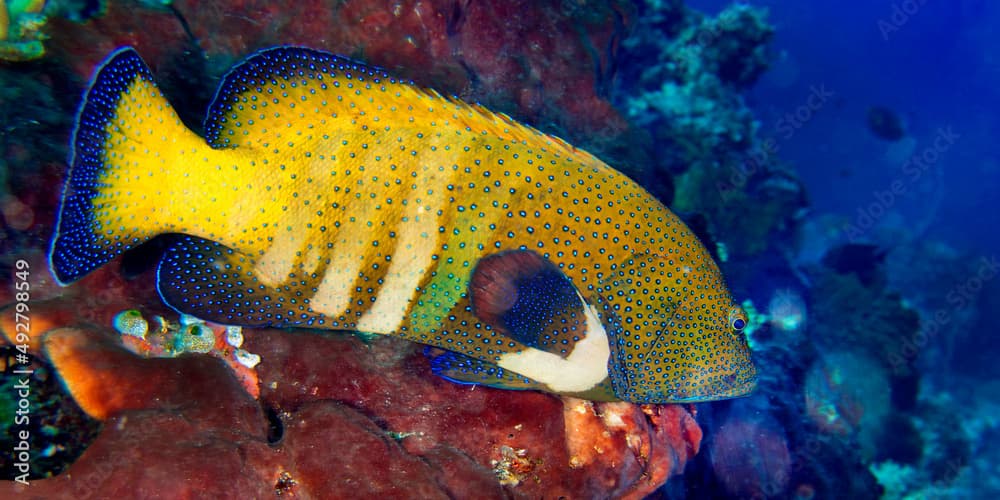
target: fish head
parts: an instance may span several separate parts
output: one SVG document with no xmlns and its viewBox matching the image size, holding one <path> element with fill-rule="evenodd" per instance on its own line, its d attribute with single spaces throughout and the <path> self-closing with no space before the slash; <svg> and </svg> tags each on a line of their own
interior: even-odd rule
<svg viewBox="0 0 1000 500">
<path fill-rule="evenodd" d="M 734 301 L 718 267 L 707 252 L 695 254 L 660 256 L 656 255 L 634 256 L 620 268 L 613 286 L 617 286 L 609 316 L 611 320 L 606 329 L 612 332 L 609 372 L 615 396 L 627 401 L 642 403 L 671 403 L 712 401 L 748 395 L 756 387 L 757 375 L 744 331 L 749 322 L 746 312 Z"/>
</svg>

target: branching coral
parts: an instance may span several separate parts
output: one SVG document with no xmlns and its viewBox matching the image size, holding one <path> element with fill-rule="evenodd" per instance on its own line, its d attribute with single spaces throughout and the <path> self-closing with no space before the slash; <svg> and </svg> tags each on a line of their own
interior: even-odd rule
<svg viewBox="0 0 1000 500">
<path fill-rule="evenodd" d="M 699 166 L 711 167 L 752 147 L 757 125 L 752 114 L 742 102 L 739 91 L 752 83 L 768 65 L 767 45 L 773 32 L 763 11 L 742 5 L 730 7 L 715 17 L 707 17 L 674 4 L 652 3 L 640 21 L 635 35 L 626 41 L 627 57 L 634 59 L 641 70 L 631 83 L 638 91 L 626 91 L 625 107 L 629 115 L 640 124 L 650 127 L 657 142 L 664 145 L 657 159 L 667 170 L 678 171 Z M 663 37 L 665 31 L 676 30 L 676 37 Z"/>
<path fill-rule="evenodd" d="M 654 167 L 645 176 L 654 193 L 668 200 L 672 193 L 658 192 L 656 178 L 675 176 L 673 205 L 679 212 L 701 212 L 711 221 L 716 234 L 726 235 L 726 241 L 736 257 L 759 253 L 767 248 L 772 232 L 785 228 L 805 204 L 804 191 L 794 176 L 777 168 L 773 148 L 757 138 L 759 125 L 740 94 L 768 67 L 768 45 L 774 30 L 766 21 L 766 11 L 742 5 L 731 6 L 715 17 L 708 17 L 686 8 L 679 2 L 647 2 L 633 35 L 625 41 L 625 64 L 636 68 L 622 78 L 621 104 L 631 119 L 648 130 L 656 146 Z"/>
</svg>

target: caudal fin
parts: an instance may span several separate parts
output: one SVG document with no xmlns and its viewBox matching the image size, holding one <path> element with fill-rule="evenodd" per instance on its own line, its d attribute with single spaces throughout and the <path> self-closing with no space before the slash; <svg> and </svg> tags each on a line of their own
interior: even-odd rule
<svg viewBox="0 0 1000 500">
<path fill-rule="evenodd" d="M 166 203 L 163 182 L 165 167 L 161 150 L 168 149 L 156 143 L 158 138 L 188 133 L 157 88 L 148 67 L 132 48 L 122 48 L 111 54 L 97 70 L 78 114 L 71 149 L 70 165 L 49 258 L 51 271 L 60 283 L 65 284 L 75 281 L 130 248 L 138 245 L 162 231 L 157 225 L 156 205 Z M 150 185 L 159 186 L 150 191 Z"/>
</svg>

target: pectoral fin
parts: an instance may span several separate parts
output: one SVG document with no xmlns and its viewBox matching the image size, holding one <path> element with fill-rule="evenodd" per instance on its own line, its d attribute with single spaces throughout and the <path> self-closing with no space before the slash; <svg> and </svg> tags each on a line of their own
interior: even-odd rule
<svg viewBox="0 0 1000 500">
<path fill-rule="evenodd" d="M 528 250 L 515 250 L 492 255 L 479 260 L 470 280 L 469 293 L 472 312 L 477 318 L 524 347 L 499 355 L 494 368 L 466 363 L 456 365 L 477 378 L 485 372 L 495 378 L 494 372 L 509 378 L 511 372 L 545 387 L 548 391 L 567 394 L 588 393 L 595 390 L 607 394 L 608 364 L 610 352 L 608 337 L 597 311 L 583 297 L 572 282 L 560 268 L 539 254 Z M 461 369 L 461 373 L 451 378 L 469 377 Z"/>
<path fill-rule="evenodd" d="M 307 277 L 292 279 L 278 286 L 268 286 L 259 281 L 254 270 L 255 263 L 252 258 L 218 243 L 190 236 L 179 237 L 166 251 L 158 269 L 157 289 L 166 304 L 180 312 L 221 324 L 257 327 L 311 326 L 335 328 L 337 323 L 330 318 L 311 309 L 307 291 L 314 286 Z"/>
<path fill-rule="evenodd" d="M 556 265 L 533 251 L 519 250 L 499 253 L 484 258 L 479 261 L 471 277 L 469 287 L 470 301 L 475 315 L 509 337 L 531 347 L 565 357 L 585 335 L 585 321 L 584 306 L 574 285 Z"/>
<path fill-rule="evenodd" d="M 520 390 L 547 390 L 544 386 L 528 378 L 488 362 L 452 351 L 435 352 L 431 349 L 426 349 L 425 353 L 431 360 L 431 369 L 435 374 L 453 382 L 465 384 L 475 384 L 498 388 Z"/>
</svg>

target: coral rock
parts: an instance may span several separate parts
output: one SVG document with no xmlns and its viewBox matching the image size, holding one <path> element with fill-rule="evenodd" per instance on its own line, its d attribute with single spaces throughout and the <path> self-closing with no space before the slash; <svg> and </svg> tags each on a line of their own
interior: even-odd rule
<svg viewBox="0 0 1000 500">
<path fill-rule="evenodd" d="M 143 359 L 125 350 L 112 333 L 65 327 L 46 334 L 44 347 L 69 389 L 87 411 L 106 420 L 101 434 L 66 472 L 54 478 L 33 481 L 29 489 L 15 483 L 0 484 L 0 498 L 23 492 L 50 498 L 86 494 L 123 497 L 185 497 L 238 492 L 241 496 L 260 497 L 283 493 L 307 496 L 337 495 L 447 497 L 641 497 L 652 492 L 683 467 L 700 445 L 701 432 L 682 406 L 640 407 L 625 403 L 593 404 L 540 393 L 508 391 L 454 384 L 431 375 L 427 361 L 417 346 L 393 338 L 378 338 L 367 344 L 352 335 L 323 336 L 270 330 L 246 332 L 247 345 L 263 357 L 259 370 L 263 389 L 259 403 L 247 394 L 223 362 L 206 355 L 187 355 L 176 358 Z M 589 449 L 585 462 L 572 460 Z"/>
<path fill-rule="evenodd" d="M 257 0 L 214 2 L 180 0 L 173 2 L 176 11 L 182 13 L 205 56 L 214 63 L 209 75 L 184 74 L 179 79 L 210 84 L 228 65 L 261 48 L 283 44 L 306 45 L 363 60 L 446 93 L 457 94 L 539 123 L 555 122 L 581 138 L 618 135 L 629 126 L 603 96 L 612 77 L 617 42 L 625 33 L 633 6 L 624 0 L 591 0 L 574 7 L 558 0 L 531 1 L 377 0 L 316 0 L 279 4 Z M 168 12 L 111 2 L 105 14 L 82 25 L 59 21 L 54 32 L 61 34 L 52 41 L 53 53 L 68 62 L 82 78 L 111 50 L 124 45 L 136 46 L 153 68 L 175 67 L 179 57 L 198 58 L 180 21 Z"/>
<path fill-rule="evenodd" d="M 286 411 L 314 399 L 337 399 L 376 417 L 387 431 L 402 437 L 403 447 L 419 457 L 445 449 L 458 450 L 483 467 L 492 466 L 514 491 L 532 496 L 644 495 L 653 491 L 671 475 L 679 473 L 698 448 L 701 435 L 696 423 L 681 406 L 657 406 L 662 412 L 648 418 L 638 406 L 622 403 L 596 404 L 534 392 L 517 392 L 454 384 L 429 375 L 427 361 L 416 346 L 391 338 L 378 338 L 366 345 L 351 335 L 331 338 L 266 331 L 247 334 L 247 347 L 263 357 L 258 369 L 263 399 Z"/>
<path fill-rule="evenodd" d="M 783 498 L 791 474 L 792 460 L 784 432 L 779 424 L 768 416 L 757 419 L 747 420 L 732 419 L 724 424 L 713 437 L 711 448 L 711 462 L 716 475 L 729 495 L 736 498 Z"/>
</svg>

